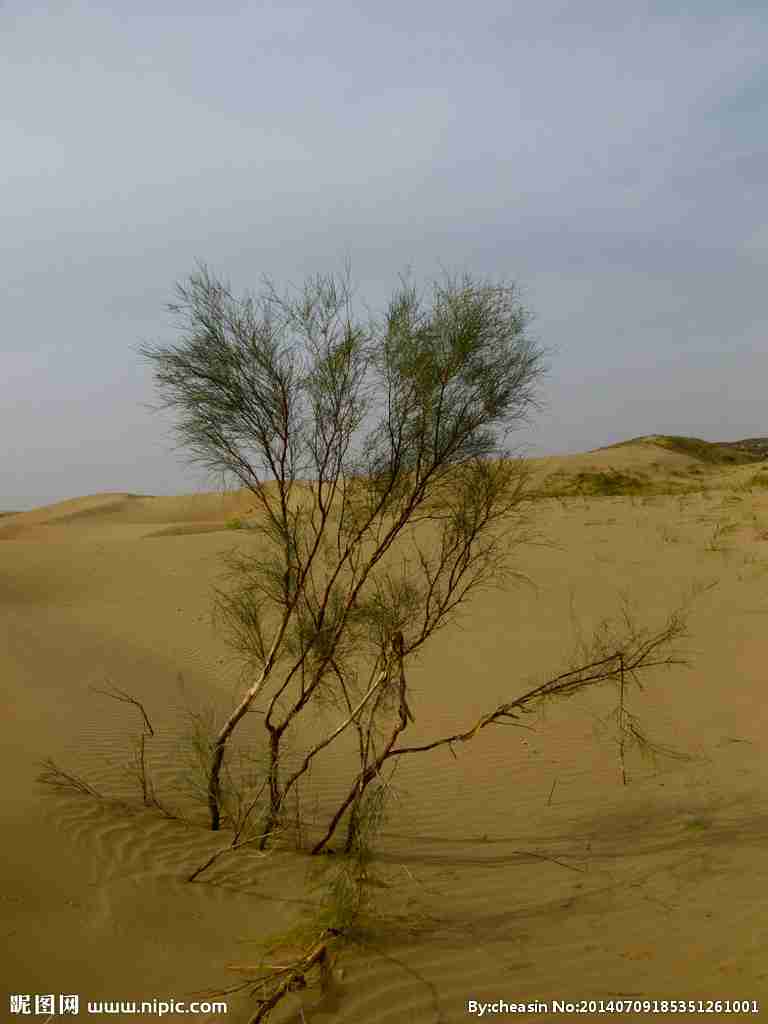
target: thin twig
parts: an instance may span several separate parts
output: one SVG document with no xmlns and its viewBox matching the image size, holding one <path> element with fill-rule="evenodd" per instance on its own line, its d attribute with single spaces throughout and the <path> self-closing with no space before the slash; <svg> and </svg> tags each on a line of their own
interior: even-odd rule
<svg viewBox="0 0 768 1024">
<path fill-rule="evenodd" d="M 142 715 L 147 732 L 154 737 L 154 731 L 144 706 L 140 701 L 124 691 L 114 687 L 110 690 L 105 690 L 94 687 L 89 687 L 93 692 L 110 697 L 112 699 L 123 702 L 132 704 L 138 708 Z"/>
</svg>

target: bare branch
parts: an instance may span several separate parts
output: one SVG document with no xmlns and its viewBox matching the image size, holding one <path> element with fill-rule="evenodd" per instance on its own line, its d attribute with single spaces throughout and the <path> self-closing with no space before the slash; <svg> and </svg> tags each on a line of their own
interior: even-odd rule
<svg viewBox="0 0 768 1024">
<path fill-rule="evenodd" d="M 124 691 L 113 686 L 109 691 L 94 687 L 89 687 L 93 692 L 98 693 L 119 701 L 132 704 L 140 710 L 146 730 L 150 736 L 154 736 L 154 731 L 144 706 L 140 701 Z"/>
</svg>

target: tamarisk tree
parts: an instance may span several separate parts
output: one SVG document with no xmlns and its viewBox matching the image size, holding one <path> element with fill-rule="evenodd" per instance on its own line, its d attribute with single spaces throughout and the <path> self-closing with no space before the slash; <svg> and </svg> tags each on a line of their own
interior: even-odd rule
<svg viewBox="0 0 768 1024">
<path fill-rule="evenodd" d="M 245 661 L 247 688 L 213 739 L 208 782 L 211 829 L 222 824 L 221 774 L 230 738 L 258 698 L 268 742 L 262 846 L 277 832 L 287 798 L 317 756 L 350 728 L 356 731 L 359 765 L 348 794 L 315 849 L 321 850 L 348 811 L 347 848 L 354 840 L 357 813 L 364 793 L 412 720 L 405 664 L 451 618 L 477 588 L 503 584 L 515 576 L 509 556 L 525 534 L 526 466 L 507 446 L 510 431 L 537 409 L 536 386 L 545 369 L 545 350 L 526 333 L 532 316 L 519 302 L 516 287 L 448 276 L 432 285 L 428 305 L 404 276 L 381 321 L 360 321 L 353 312 L 349 275 L 311 278 L 294 297 L 280 295 L 268 280 L 259 296 L 237 297 L 202 265 L 178 289 L 170 311 L 178 317 L 181 337 L 177 345 L 143 345 L 138 351 L 152 363 L 163 406 L 176 412 L 178 436 L 193 461 L 240 483 L 255 499 L 254 531 L 226 558 L 233 586 L 216 590 L 216 606 L 231 643 Z M 331 726 L 288 767 L 283 745 L 312 707 L 321 705 L 336 716 Z"/>
</svg>

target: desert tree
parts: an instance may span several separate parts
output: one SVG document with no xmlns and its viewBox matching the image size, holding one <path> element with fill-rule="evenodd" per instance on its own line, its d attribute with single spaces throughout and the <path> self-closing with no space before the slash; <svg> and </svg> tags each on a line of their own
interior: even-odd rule
<svg viewBox="0 0 768 1024">
<path fill-rule="evenodd" d="M 295 298 L 280 296 L 269 281 L 260 295 L 238 298 L 203 266 L 180 286 L 172 311 L 180 317 L 181 342 L 170 346 L 144 346 L 139 350 L 152 361 L 165 407 L 176 411 L 182 445 L 200 464 L 237 480 L 254 495 L 257 514 L 252 535 L 227 556 L 230 587 L 216 590 L 216 611 L 245 666 L 246 691 L 219 730 L 212 745 L 207 794 L 212 829 L 222 825 L 221 771 L 231 735 L 258 699 L 268 747 L 262 846 L 278 831 L 287 799 L 318 756 L 351 727 L 356 732 L 359 765 L 348 791 L 312 851 L 321 852 L 347 814 L 346 850 L 352 850 L 367 789 L 391 761 L 473 739 L 489 724 L 516 723 L 522 714 L 592 686 L 614 682 L 621 693 L 620 733 L 646 752 L 653 747 L 623 711 L 624 685 L 652 667 L 685 663 L 671 647 L 685 632 L 684 608 L 653 634 L 624 616 L 624 630 L 572 668 L 491 710 L 466 731 L 420 744 L 404 744 L 400 738 L 413 721 L 405 666 L 478 589 L 524 578 L 511 563 L 515 546 L 531 539 L 526 463 L 508 449 L 509 432 L 538 407 L 535 388 L 545 370 L 545 350 L 526 333 L 532 315 L 518 302 L 516 287 L 448 276 L 433 285 L 429 307 L 405 277 L 390 301 L 382 323 L 355 319 L 349 276 L 311 278 Z M 284 742 L 313 708 L 332 709 L 337 721 L 289 765 Z"/>
<path fill-rule="evenodd" d="M 404 275 L 381 320 L 354 315 L 349 275 L 310 278 L 296 296 L 280 295 L 268 280 L 260 294 L 237 297 L 202 264 L 177 290 L 177 301 L 170 305 L 181 334 L 178 344 L 143 344 L 138 350 L 152 365 L 162 408 L 174 410 L 180 443 L 194 462 L 237 482 L 255 498 L 254 531 L 227 559 L 230 586 L 216 591 L 216 609 L 231 642 L 242 657 L 248 685 L 213 741 L 207 799 L 213 830 L 221 825 L 220 775 L 230 737 L 258 698 L 270 750 L 263 843 L 276 831 L 287 797 L 320 752 L 352 726 L 357 732 L 360 766 L 353 805 L 411 719 L 404 663 L 453 618 L 462 604 L 477 588 L 507 583 L 513 574 L 510 554 L 525 532 L 526 464 L 507 447 L 510 432 L 537 407 L 536 386 L 545 370 L 545 349 L 527 334 L 532 314 L 520 303 L 516 286 L 447 275 L 432 284 L 429 305 Z M 281 757 L 284 737 L 311 707 L 333 708 L 337 722 L 289 768 Z M 395 721 L 394 739 L 382 722 Z"/>
</svg>

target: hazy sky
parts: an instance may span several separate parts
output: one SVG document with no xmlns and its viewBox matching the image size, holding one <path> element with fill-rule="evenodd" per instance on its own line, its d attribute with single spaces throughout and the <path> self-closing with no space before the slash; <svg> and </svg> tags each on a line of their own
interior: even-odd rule
<svg viewBox="0 0 768 1024">
<path fill-rule="evenodd" d="M 639 3 L 632 0 L 423 2 L 197 3 L 0 1 L 1 191 L 3 312 L 0 339 L 0 509 L 103 491 L 172 493 L 205 487 L 205 478 L 174 453 L 169 421 L 143 407 L 155 399 L 150 367 L 136 356 L 136 344 L 175 339 L 166 310 L 174 285 L 203 260 L 241 292 L 268 274 L 281 289 L 316 272 L 340 271 L 348 254 L 359 299 L 381 310 L 407 265 L 421 283 L 447 270 L 516 281 L 537 317 L 532 332 L 555 351 L 543 392 L 548 408 L 518 436 L 536 454 L 577 451 L 651 432 L 682 433 L 721 441 L 768 434 L 768 366 L 765 304 L 768 264 L 768 9 L 763 2 Z"/>
</svg>

